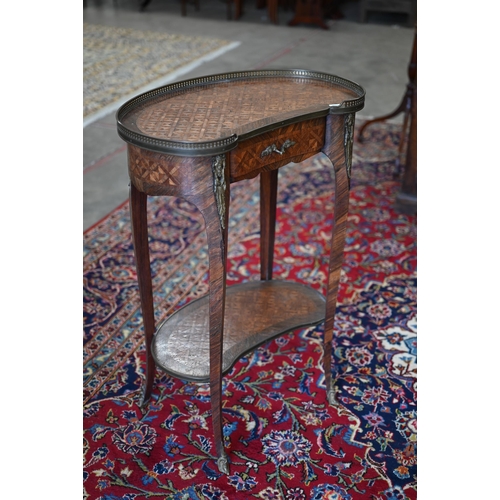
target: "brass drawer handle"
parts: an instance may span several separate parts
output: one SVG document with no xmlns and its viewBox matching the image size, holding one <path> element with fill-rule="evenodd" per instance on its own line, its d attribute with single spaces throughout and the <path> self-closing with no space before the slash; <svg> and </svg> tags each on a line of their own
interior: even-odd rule
<svg viewBox="0 0 500 500">
<path fill-rule="evenodd" d="M 296 144 L 295 142 L 289 139 L 287 139 L 283 144 L 281 148 L 282 149 L 277 149 L 276 145 L 274 144 L 271 145 L 266 148 L 262 151 L 260 156 L 262 158 L 269 155 L 274 152 L 275 153 L 277 153 L 281 155 L 285 152 L 285 150 Z"/>
</svg>

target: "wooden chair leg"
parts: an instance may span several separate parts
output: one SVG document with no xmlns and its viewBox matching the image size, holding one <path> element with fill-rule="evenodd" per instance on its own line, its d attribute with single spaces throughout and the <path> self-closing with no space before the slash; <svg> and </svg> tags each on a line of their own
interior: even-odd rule
<svg viewBox="0 0 500 500">
<path fill-rule="evenodd" d="M 327 128 L 325 144 L 323 151 L 328 157 L 334 166 L 335 178 L 335 193 L 334 214 L 327 290 L 325 328 L 324 335 L 324 360 L 325 382 L 329 404 L 334 404 L 336 400 L 336 391 L 332 379 L 332 345 L 335 313 L 344 251 L 349 201 L 349 185 L 350 169 L 352 158 L 352 147 L 354 131 L 354 114 L 350 115 L 329 115 L 327 121 Z M 334 130 L 344 130 L 343 134 L 332 135 Z"/>
<path fill-rule="evenodd" d="M 130 209 L 132 225 L 132 234 L 135 256 L 138 282 L 143 319 L 144 332 L 145 336 L 146 356 L 145 387 L 140 405 L 145 406 L 148 402 L 151 396 L 155 373 L 155 362 L 151 353 L 151 345 L 155 330 L 154 310 L 149 251 L 147 213 L 147 195 L 136 188 L 132 183 L 130 189 Z"/>
<path fill-rule="evenodd" d="M 408 97 L 406 93 L 401 102 L 397 108 L 392 112 L 388 114 L 366 121 L 360 128 L 358 135 L 358 140 L 361 144 L 363 141 L 363 134 L 366 128 L 372 124 L 378 122 L 384 121 L 394 117 L 407 110 L 408 108 Z"/>
<path fill-rule="evenodd" d="M 243 0 L 234 0 L 235 8 L 235 13 L 234 17 L 236 21 L 237 20 L 243 15 Z M 229 0 L 231 1 L 233 0 Z"/>
<path fill-rule="evenodd" d="M 262 172 L 260 175 L 260 229 L 261 233 L 260 250 L 261 276 L 261 280 L 271 280 L 273 271 L 273 263 L 275 236 L 276 211 L 278 176 L 278 169 L 268 172 Z"/>
<path fill-rule="evenodd" d="M 278 24 L 278 0 L 268 0 L 268 14 L 270 21 L 274 24 Z"/>
<path fill-rule="evenodd" d="M 323 20 L 323 15 L 322 0 L 297 0 L 295 3 L 295 14 L 293 19 L 287 24 L 290 26 L 294 26 L 301 23 L 310 24 L 315 24 L 325 30 L 329 29 Z"/>
<path fill-rule="evenodd" d="M 406 156 L 402 181 L 401 190 L 396 196 L 396 207 L 401 213 L 414 214 L 417 212 L 417 87 L 415 86 L 410 115 L 411 120 L 409 126 Z"/>
<path fill-rule="evenodd" d="M 414 95 L 416 87 L 417 71 L 417 34 L 415 29 L 411 58 L 408 67 L 408 73 L 409 81 L 407 85 L 405 93 L 398 107 L 394 111 L 382 116 L 375 118 L 364 123 L 360 128 L 358 135 L 358 141 L 363 143 L 363 134 L 366 128 L 372 124 L 378 122 L 385 121 L 398 115 L 405 112 L 403 129 L 402 134 L 405 134 L 406 127 L 413 105 Z M 404 135 L 401 136 L 400 147 L 404 139 Z"/>
</svg>

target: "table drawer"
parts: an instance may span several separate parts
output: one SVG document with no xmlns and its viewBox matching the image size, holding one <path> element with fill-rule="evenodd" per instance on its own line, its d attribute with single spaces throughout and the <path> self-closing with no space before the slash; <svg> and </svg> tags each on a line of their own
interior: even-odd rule
<svg viewBox="0 0 500 500">
<path fill-rule="evenodd" d="M 240 142 L 237 148 L 230 152 L 230 175 L 231 181 L 253 177 L 270 165 L 277 163 L 283 165 L 293 160 L 294 157 L 301 156 L 305 154 L 313 154 L 320 151 L 324 144 L 326 118 L 322 117 L 281 127 Z"/>
</svg>

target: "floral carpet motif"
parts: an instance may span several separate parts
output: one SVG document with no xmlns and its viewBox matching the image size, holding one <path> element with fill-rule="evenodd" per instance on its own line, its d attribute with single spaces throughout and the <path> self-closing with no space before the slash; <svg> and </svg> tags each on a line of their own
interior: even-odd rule
<svg viewBox="0 0 500 500">
<path fill-rule="evenodd" d="M 416 498 L 417 439 L 416 374 L 416 217 L 397 213 L 393 207 L 400 183 L 393 180 L 398 135 L 396 126 L 374 125 L 364 145 L 355 144 L 346 247 L 335 324 L 333 371 L 339 404 L 330 407 L 326 398 L 322 360 L 323 325 L 292 332 L 270 342 L 238 361 L 223 382 L 223 422 L 225 445 L 230 462 L 230 476 L 222 475 L 217 467 L 212 433 L 208 385 L 179 381 L 157 370 L 152 402 L 143 412 L 138 405 L 143 378 L 145 356 L 127 203 L 84 234 L 84 498 L 107 500 L 157 498 L 172 500 L 188 499 L 341 500 L 400 500 Z M 307 283 L 324 293 L 333 208 L 332 166 L 319 155 L 299 165 L 290 165 L 280 169 L 274 277 Z M 179 199 L 150 198 L 149 209 L 151 255 L 157 322 L 188 301 L 207 292 L 207 252 L 202 219 L 193 206 Z M 228 273 L 228 285 L 259 278 L 259 210 L 258 179 L 231 185 Z"/>
<path fill-rule="evenodd" d="M 234 47 L 235 43 L 230 41 L 197 36 L 189 36 L 106 26 L 83 23 L 83 110 L 85 119 L 114 104 L 119 105 L 134 94 L 145 90 L 145 86 L 152 88 L 164 84 L 169 76 L 205 58 Z"/>
</svg>

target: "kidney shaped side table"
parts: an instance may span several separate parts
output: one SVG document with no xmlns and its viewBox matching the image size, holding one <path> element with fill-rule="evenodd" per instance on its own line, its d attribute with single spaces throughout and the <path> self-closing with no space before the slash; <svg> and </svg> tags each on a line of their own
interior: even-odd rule
<svg viewBox="0 0 500 500">
<path fill-rule="evenodd" d="M 229 73 L 188 80 L 152 90 L 128 101 L 117 112 L 118 133 L 128 144 L 128 164 L 130 179 L 130 205 L 134 246 L 147 352 L 146 381 L 142 405 L 150 399 L 156 366 L 181 379 L 210 383 L 212 422 L 219 470 L 227 474 L 229 469 L 223 444 L 221 392 L 222 378 L 240 357 L 268 340 L 286 332 L 325 321 L 324 346 L 324 369 L 328 401 L 333 404 L 335 396 L 331 373 L 331 345 L 337 294 L 343 255 L 347 215 L 355 112 L 363 108 L 365 92 L 359 85 L 334 75 L 302 70 L 266 70 Z M 291 162 L 297 163 L 322 151 L 333 164 L 335 175 L 335 197 L 332 238 L 326 299 L 317 291 L 303 284 L 272 279 L 278 169 Z M 146 207 L 148 196 L 179 196 L 194 204 L 201 212 L 205 221 L 209 256 L 209 293 L 178 310 L 156 329 L 154 315 Z M 226 267 L 230 184 L 260 175 L 261 279 L 226 288 Z"/>
</svg>

